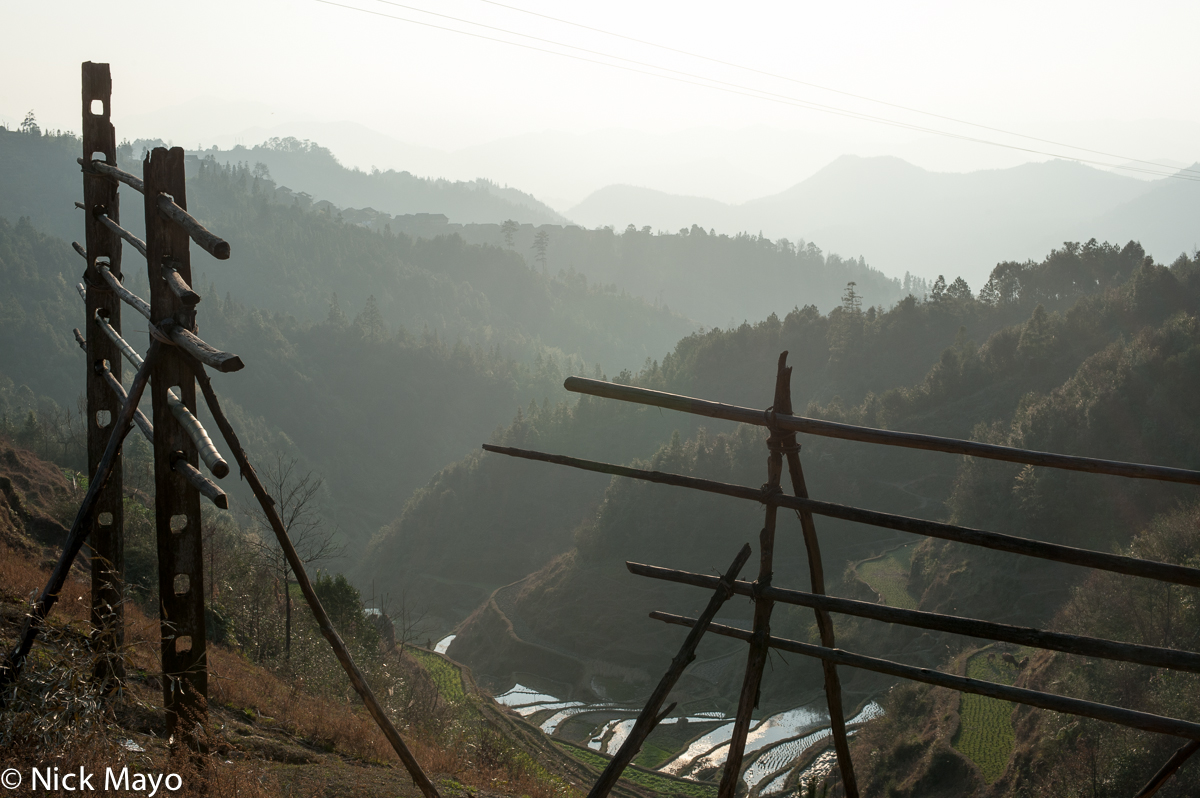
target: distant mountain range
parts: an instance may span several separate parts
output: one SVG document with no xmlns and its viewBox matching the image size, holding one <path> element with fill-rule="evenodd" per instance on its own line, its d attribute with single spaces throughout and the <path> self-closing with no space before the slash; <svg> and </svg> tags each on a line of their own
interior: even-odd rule
<svg viewBox="0 0 1200 798">
<path fill-rule="evenodd" d="M 826 250 L 862 257 L 887 274 L 963 276 L 977 291 L 997 262 L 1037 257 L 1066 241 L 1096 239 L 1123 243 L 1135 238 L 1161 260 L 1169 261 L 1200 244 L 1200 183 L 1173 178 L 1145 181 L 1062 160 L 968 173 L 934 173 L 893 157 L 862 157 L 846 155 L 784 192 L 735 205 L 697 197 L 679 196 L 627 185 L 607 186 L 565 212 L 577 223 L 588 227 L 632 224 L 671 231 L 694 224 L 719 231 L 760 231 L 768 237 L 813 240 Z"/>
</svg>

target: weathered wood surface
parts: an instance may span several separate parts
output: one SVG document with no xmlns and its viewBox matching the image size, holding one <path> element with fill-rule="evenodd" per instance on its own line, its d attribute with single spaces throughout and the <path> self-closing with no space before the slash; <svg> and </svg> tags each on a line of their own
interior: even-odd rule
<svg viewBox="0 0 1200 798">
<path fill-rule="evenodd" d="M 723 577 L 715 578 L 714 592 L 696 625 L 692 628 L 678 652 L 639 715 L 625 741 L 609 762 L 588 794 L 588 798 L 606 798 L 628 765 L 641 749 L 647 737 L 670 710 L 660 713 L 660 709 L 686 668 L 695 658 L 695 650 L 708 626 L 719 610 L 732 595 L 730 588 L 752 553 L 749 544 L 745 544 L 733 561 Z"/>
<path fill-rule="evenodd" d="M 218 478 L 223 478 L 229 474 L 229 465 L 216 448 L 211 438 L 198 419 L 187 408 L 173 389 L 166 391 L 166 400 L 176 419 L 190 437 L 197 451 L 198 456 L 204 461 L 211 473 Z M 142 361 L 140 355 L 102 317 L 98 316 L 94 320 L 95 324 L 110 338 L 124 357 L 135 367 L 139 367 Z"/>
<path fill-rule="evenodd" d="M 231 253 L 230 246 L 227 242 L 209 231 L 176 202 L 180 195 L 159 195 L 155 203 L 160 211 L 169 219 L 185 231 L 195 243 L 219 260 L 229 259 Z"/>
<path fill-rule="evenodd" d="M 102 266 L 99 270 L 100 275 L 114 293 L 122 300 L 136 310 L 149 321 L 151 314 L 150 305 L 140 297 L 125 288 L 117 276 L 107 267 Z"/>
<path fill-rule="evenodd" d="M 1165 717 L 1133 710 L 1016 687 L 988 682 L 905 665 L 891 661 L 781 638 L 771 637 L 769 647 L 833 662 L 837 664 L 886 674 L 906 679 L 1078 716 L 1086 717 L 1151 732 L 1200 741 L 1200 723 Z M 745 641 L 752 640 L 753 632 L 717 624 L 710 624 L 709 629 L 713 633 Z M 692 626 L 696 620 L 658 611 L 649 614 L 651 618 L 675 625 Z"/>
<path fill-rule="evenodd" d="M 1042 452 L 922 434 L 877 429 L 789 415 L 778 415 L 776 421 L 780 428 L 824 437 L 927 450 L 1076 471 L 1200 485 L 1200 471 Z M 581 377 L 569 377 L 563 385 L 568 391 L 671 409 L 699 415 L 767 427 L 767 418 L 762 410 L 731 405 Z"/>
<path fill-rule="evenodd" d="M 356 665 L 317 596 L 307 575 L 305 568 L 289 538 L 276 509 L 276 503 L 269 495 L 251 464 L 235 432 L 223 412 L 210 380 L 202 365 L 197 361 L 192 361 L 191 367 L 211 413 L 238 465 L 242 477 L 250 487 L 271 527 L 320 629 L 349 678 L 353 687 L 405 766 L 414 782 L 427 798 L 438 798 L 438 792 L 419 765 L 368 685 L 364 676 Z"/>
<path fill-rule="evenodd" d="M 78 328 L 73 328 L 73 334 L 76 342 L 85 353 L 87 352 L 87 347 L 86 340 Z"/>
<path fill-rule="evenodd" d="M 719 798 L 735 798 L 740 783 L 746 741 L 753 719 L 753 712 L 758 706 L 762 675 L 769 653 L 766 642 L 770 635 L 770 620 L 773 609 L 773 600 L 757 592 L 754 596 L 753 635 L 749 648 L 739 700 L 718 791 Z M 764 525 L 760 533 L 760 554 L 759 571 L 754 585 L 759 588 L 770 587 L 773 577 L 773 560 L 778 510 L 776 505 L 767 505 L 764 514 Z M 768 441 L 767 480 L 763 489 L 770 494 L 780 492 L 783 462 L 782 449 L 777 445 L 780 441 L 773 436 Z M 786 352 L 779 360 L 774 388 L 773 403 L 784 401 L 790 373 L 785 364 Z"/>
<path fill-rule="evenodd" d="M 203 476 L 201 472 L 181 458 L 175 458 L 171 465 L 174 471 L 181 476 L 220 509 L 229 509 L 228 495 L 215 483 Z M 154 438 L 153 425 L 139 409 L 134 412 L 134 421 L 148 442 L 153 446 Z M 126 391 L 106 368 L 103 373 L 110 388 L 123 403 L 126 398 Z"/>
<path fill-rule="evenodd" d="M 168 286 L 176 296 L 184 305 L 193 306 L 201 302 L 201 297 L 183 279 L 173 264 L 165 264 L 162 268 L 162 277 L 167 282 Z"/>
<path fill-rule="evenodd" d="M 146 245 L 143 241 L 111 219 L 108 215 L 101 213 L 96 215 L 97 221 L 123 240 L 130 244 L 144 257 L 146 256 Z"/>
<path fill-rule="evenodd" d="M 97 502 L 96 515 L 110 522 L 96 525 L 91 537 L 91 620 L 98 657 L 96 674 L 101 682 L 111 686 L 123 674 L 123 661 L 118 653 L 124 642 L 124 537 L 123 466 L 119 448 L 111 467 L 113 472 Z M 121 302 L 105 285 L 101 271 L 121 274 L 122 254 L 121 237 L 100 221 L 100 217 L 120 222 L 118 186 L 94 173 L 82 174 L 85 242 L 82 253 L 87 264 L 84 279 L 85 324 L 98 313 L 110 319 L 115 330 L 121 330 Z M 93 366 L 108 360 L 118 381 L 122 372 L 121 360 L 109 339 L 89 334 L 85 386 L 87 407 L 86 416 L 89 479 L 93 479 L 111 440 L 111 430 L 98 424 L 102 415 L 115 420 L 122 408 Z M 111 77 L 108 65 L 88 62 L 81 65 L 82 156 L 91 160 L 99 153 L 106 163 L 116 164 L 116 135 L 111 120 Z M 100 114 L 91 113 L 93 101 L 102 103 Z"/>
<path fill-rule="evenodd" d="M 87 261 L 88 259 L 87 253 L 85 248 L 79 243 L 75 241 L 72 241 L 71 245 L 76 252 Z"/>
<path fill-rule="evenodd" d="M 1122 642 L 965 618 L 924 611 L 895 608 L 885 605 L 774 587 L 761 591 L 775 601 L 879 621 L 1085 656 L 1135 663 L 1160 668 L 1200 673 L 1200 653 Z M 709 589 L 714 589 L 718 577 L 636 563 L 626 562 L 628 570 L 636 575 Z M 754 596 L 754 584 L 737 580 L 731 589 L 739 595 Z"/>
<path fill-rule="evenodd" d="M 20 637 L 0 668 L 0 710 L 4 707 L 8 693 L 7 688 L 18 678 L 36 637 L 60 595 L 72 565 L 95 526 L 95 516 L 99 511 L 99 499 L 114 476 L 121 445 L 131 428 L 134 414 L 149 379 L 150 372 L 159 359 L 162 348 L 159 344 L 151 344 L 145 363 L 135 376 L 127 398 L 114 421 L 104 454 L 99 462 L 67 536 L 62 553 L 45 587 L 30 608 Z"/>
<path fill-rule="evenodd" d="M 1196 587 L 1200 587 L 1200 569 L 1083 549 L 965 527 L 913 518 L 787 495 L 766 493 L 760 489 L 703 479 L 514 448 L 486 444 L 481 448 L 494 453 L 568 466 L 584 470 L 687 488 L 799 510 L 809 510 L 814 514 L 1002 551 L 1096 569 Z"/>
<path fill-rule="evenodd" d="M 205 743 L 199 730 L 206 726 L 208 681 L 206 629 L 204 611 L 204 582 L 202 521 L 199 491 L 172 466 L 179 457 L 195 468 L 200 464 L 197 447 L 171 407 L 170 392 L 195 416 L 196 388 L 189 361 L 178 346 L 168 346 L 152 376 L 151 391 L 154 429 L 155 513 L 157 546 L 164 709 L 168 736 L 173 736 L 177 745 L 196 750 Z M 184 316 L 186 309 L 161 279 L 160 265 L 174 260 L 185 279 L 190 280 L 190 241 L 186 232 L 166 220 L 153 198 L 169 193 L 186 209 L 186 186 L 184 178 L 184 151 L 180 148 L 153 148 L 144 162 L 147 277 L 150 288 L 151 325 L 161 330 Z"/>
<path fill-rule="evenodd" d="M 76 161 L 82 166 L 85 173 L 90 170 L 95 173 L 127 185 L 140 193 L 144 193 L 144 185 L 142 180 L 133 175 L 103 161 L 94 160 L 86 161 L 81 157 Z"/>
<path fill-rule="evenodd" d="M 190 331 L 176 324 L 167 322 L 160 325 L 160 329 L 178 346 L 196 359 L 222 373 L 230 373 L 238 371 L 244 368 L 244 362 L 236 355 L 218 350 L 206 343 Z"/>
<path fill-rule="evenodd" d="M 1189 758 L 1200 750 L 1200 741 L 1192 740 L 1177 750 L 1165 764 L 1133 798 L 1150 798 L 1158 792 L 1175 774 L 1186 762 Z"/>
<path fill-rule="evenodd" d="M 836 664 L 822 661 L 824 686 L 830 718 L 832 736 L 846 798 L 858 798 L 859 792 L 850 754 L 840 680 Z M 811 511 L 798 509 L 797 514 L 800 519 L 809 568 L 811 593 L 825 595 L 823 565 L 817 533 Z M 809 498 L 799 455 L 800 449 L 794 431 L 781 435 L 780 449 L 785 454 L 793 495 L 805 499 Z M 829 613 L 816 607 L 815 617 L 822 646 L 829 648 L 836 648 L 834 625 Z M 791 415 L 793 411 L 790 386 L 791 367 L 787 371 L 783 395 L 775 400 L 770 417 L 773 423 L 779 414 Z M 784 351 L 780 357 L 780 369 L 785 362 L 788 352 Z M 781 429 L 774 424 L 775 431 Z"/>
</svg>

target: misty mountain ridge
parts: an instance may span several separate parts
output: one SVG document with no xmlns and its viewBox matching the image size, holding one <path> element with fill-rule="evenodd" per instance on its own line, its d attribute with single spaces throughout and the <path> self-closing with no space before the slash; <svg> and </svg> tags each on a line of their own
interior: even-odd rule
<svg viewBox="0 0 1200 798">
<path fill-rule="evenodd" d="M 1147 182 L 1063 159 L 967 173 L 932 172 L 892 156 L 865 157 L 845 155 L 785 192 L 736 205 L 698 197 L 684 197 L 627 185 L 604 187 L 565 213 L 584 226 L 646 224 L 662 229 L 677 229 L 683 221 L 718 230 L 759 230 L 769 238 L 788 237 L 819 241 L 828 250 L 857 253 L 888 274 L 961 275 L 978 289 L 997 262 L 1035 257 L 1066 240 L 1140 240 L 1147 249 L 1165 258 L 1194 248 L 1200 235 L 1200 189 L 1188 181 L 1167 178 Z"/>
</svg>

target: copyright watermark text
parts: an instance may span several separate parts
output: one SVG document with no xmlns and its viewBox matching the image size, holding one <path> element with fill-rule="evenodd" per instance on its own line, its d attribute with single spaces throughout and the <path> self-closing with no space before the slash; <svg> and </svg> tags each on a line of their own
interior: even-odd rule
<svg viewBox="0 0 1200 798">
<path fill-rule="evenodd" d="M 181 775 L 174 773 L 143 773 L 124 767 L 119 770 L 106 767 L 103 773 L 89 772 L 81 766 L 78 770 L 61 769 L 57 767 L 34 768 L 25 773 L 15 768 L 8 768 L 0 772 L 0 786 L 8 790 L 14 790 L 25 784 L 29 791 L 101 792 L 118 791 L 142 793 L 151 798 L 162 793 L 179 791 L 182 787 L 183 781 Z"/>
</svg>

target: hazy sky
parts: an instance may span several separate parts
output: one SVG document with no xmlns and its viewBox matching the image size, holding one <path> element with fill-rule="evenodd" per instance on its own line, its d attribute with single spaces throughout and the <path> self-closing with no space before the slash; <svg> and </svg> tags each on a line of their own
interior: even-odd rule
<svg viewBox="0 0 1200 798">
<path fill-rule="evenodd" d="M 654 165 L 635 153 L 653 138 L 664 151 L 682 153 L 674 177 L 649 175 L 642 184 L 676 191 L 689 163 L 717 162 L 709 190 L 696 174 L 682 190 L 735 201 L 792 184 L 840 152 L 895 153 L 931 168 L 960 170 L 1008 165 L 1047 156 L 951 140 L 796 106 L 813 102 L 913 125 L 1116 163 L 1115 159 L 957 124 L 585 30 L 479 0 L 408 0 L 409 8 L 376 0 L 337 0 L 368 13 L 310 0 L 214 0 L 201 4 L 112 0 L 102 5 L 69 2 L 4 4 L 0 120 L 12 128 L 31 107 L 44 127 L 79 130 L 79 63 L 86 60 L 111 62 L 115 82 L 114 119 L 121 137 L 158 136 L 186 146 L 257 142 L 268 132 L 323 136 L 348 163 L 424 170 L 465 170 L 574 201 L 598 175 L 576 185 L 538 174 L 529 157 L 547 138 L 527 137 L 521 167 L 498 157 L 489 174 L 486 152 L 466 166 L 388 147 L 388 139 L 329 123 L 348 121 L 409 144 L 448 152 L 547 130 L 582 153 L 607 141 L 604 131 L 621 128 L 629 152 L 614 145 L 605 164 L 628 156 L 634 175 Z M 505 0 L 514 6 L 697 54 L 952 117 L 1142 159 L 1200 160 L 1200 76 L 1194 33 L 1200 29 L 1199 2 L 843 2 L 661 2 L 551 3 L 544 0 Z M 387 18 L 400 17 L 628 67 L 634 72 Z M 418 8 L 547 40 L 542 42 L 410 9 Z M 616 179 L 631 181 L 619 168 L 606 166 Z M 567 50 L 562 43 L 602 53 Z"/>
</svg>

